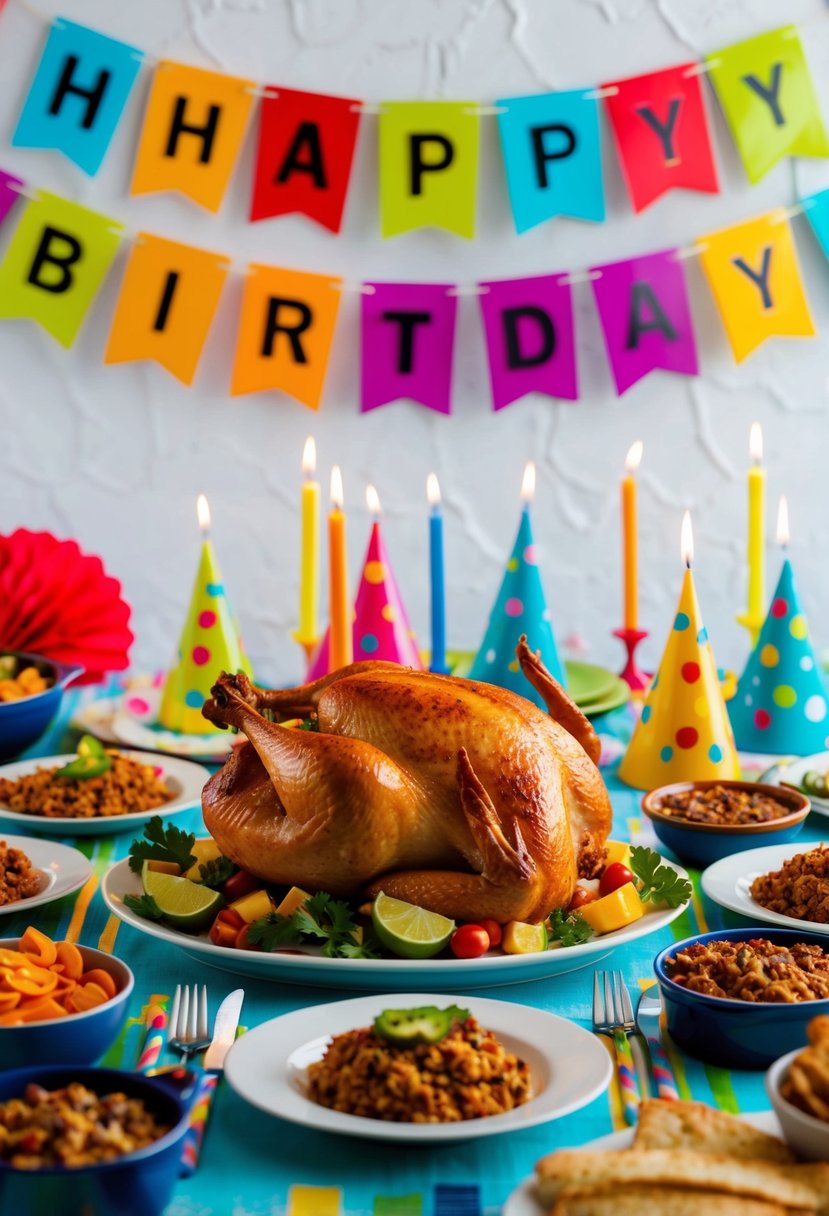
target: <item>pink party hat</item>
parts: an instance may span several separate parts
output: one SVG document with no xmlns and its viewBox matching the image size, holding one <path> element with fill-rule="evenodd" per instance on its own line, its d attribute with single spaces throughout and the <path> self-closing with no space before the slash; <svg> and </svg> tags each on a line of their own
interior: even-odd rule
<svg viewBox="0 0 829 1216">
<path fill-rule="evenodd" d="M 398 589 L 382 537 L 379 520 L 375 520 L 372 527 L 355 604 L 353 627 L 353 661 L 376 660 L 394 662 L 420 670 L 423 668 L 416 640 Z M 329 673 L 329 633 L 327 629 L 325 635 L 308 671 L 307 677 L 309 681 Z"/>
</svg>

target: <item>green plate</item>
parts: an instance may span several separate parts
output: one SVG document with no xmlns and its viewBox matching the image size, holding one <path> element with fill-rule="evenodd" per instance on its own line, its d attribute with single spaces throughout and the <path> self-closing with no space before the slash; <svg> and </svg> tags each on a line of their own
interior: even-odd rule
<svg viewBox="0 0 829 1216">
<path fill-rule="evenodd" d="M 627 684 L 611 671 L 599 666 L 569 659 L 565 664 L 568 691 L 578 706 L 588 715 L 604 713 L 625 703 L 630 698 Z M 447 661 L 454 675 L 463 677 L 467 675 L 475 656 L 475 652 L 453 651 L 447 653 Z"/>
<path fill-rule="evenodd" d="M 630 700 L 630 689 L 625 681 L 617 677 L 613 688 L 602 697 L 590 702 L 582 704 L 579 707 L 586 716 L 591 718 L 621 707 Z"/>
</svg>

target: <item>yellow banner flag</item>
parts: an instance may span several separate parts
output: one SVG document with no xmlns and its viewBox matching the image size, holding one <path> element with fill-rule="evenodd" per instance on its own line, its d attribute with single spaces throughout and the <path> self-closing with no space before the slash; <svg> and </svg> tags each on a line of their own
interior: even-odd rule
<svg viewBox="0 0 829 1216">
<path fill-rule="evenodd" d="M 426 226 L 442 227 L 468 239 L 474 238 L 477 170 L 479 147 L 479 127 L 478 102 L 383 102 L 379 119 L 379 166 L 381 222 L 383 238 Z"/>
<path fill-rule="evenodd" d="M 155 360 L 185 384 L 192 384 L 200 355 L 220 297 L 229 266 L 227 259 L 206 250 L 163 239 L 148 233 L 140 233 L 127 265 L 104 357 L 106 364 L 148 359 Z"/>
<path fill-rule="evenodd" d="M 250 264 L 245 284 L 230 392 L 233 396 L 277 388 L 315 410 L 319 407 L 340 300 L 340 278 L 254 264 Z"/>
<path fill-rule="evenodd" d="M 27 206 L 13 235 L 0 269 L 0 317 L 33 319 L 66 348 L 71 347 L 117 251 L 123 228 L 112 219 L 48 192 L 39 191 L 36 199 Z"/>
<path fill-rule="evenodd" d="M 736 362 L 741 362 L 766 339 L 773 336 L 813 336 L 816 332 L 803 286 L 794 241 L 785 211 L 778 209 L 750 221 L 699 237 L 702 265 L 717 304 Z"/>
<path fill-rule="evenodd" d="M 163 60 L 157 67 L 148 101 L 130 189 L 133 195 L 171 190 L 176 190 L 213 212 L 218 211 L 243 138 L 253 99 L 254 82 Z"/>
</svg>

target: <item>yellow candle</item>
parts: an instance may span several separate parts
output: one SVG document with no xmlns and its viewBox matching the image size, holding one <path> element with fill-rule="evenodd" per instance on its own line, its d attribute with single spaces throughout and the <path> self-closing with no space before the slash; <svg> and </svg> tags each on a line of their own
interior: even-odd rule
<svg viewBox="0 0 829 1216">
<path fill-rule="evenodd" d="M 750 441 L 750 452 L 753 463 L 748 474 L 748 529 L 747 544 L 748 588 L 747 609 L 744 621 L 752 636 L 752 645 L 756 643 L 763 620 L 765 607 L 765 495 L 766 475 L 762 463 L 763 452 L 761 426 L 755 422 L 751 426 Z"/>
<path fill-rule="evenodd" d="M 329 638 L 329 672 L 352 663 L 353 654 L 351 611 L 349 604 L 346 541 L 346 520 L 343 508 L 343 490 L 341 472 L 338 466 L 333 466 L 331 476 L 331 508 L 328 516 L 330 629 Z"/>
<path fill-rule="evenodd" d="M 621 481 L 621 497 L 623 552 L 623 622 L 625 630 L 638 630 L 638 539 L 637 516 L 637 484 L 635 474 L 641 461 L 643 450 L 643 442 L 637 439 L 630 447 L 625 462 L 626 474 Z"/>
<path fill-rule="evenodd" d="M 313 437 L 309 437 L 305 443 L 302 460 L 303 482 L 301 493 L 301 545 L 300 566 L 299 621 L 296 638 L 306 649 L 312 649 L 318 641 L 319 544 L 320 486 L 315 478 L 316 462 L 316 451 Z"/>
</svg>

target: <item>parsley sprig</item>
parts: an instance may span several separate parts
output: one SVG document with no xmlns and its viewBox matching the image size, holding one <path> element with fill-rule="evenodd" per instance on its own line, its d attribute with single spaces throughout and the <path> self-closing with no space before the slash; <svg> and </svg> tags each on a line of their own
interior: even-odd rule
<svg viewBox="0 0 829 1216">
<path fill-rule="evenodd" d="M 198 882 L 214 890 L 220 890 L 226 881 L 238 872 L 239 867 L 224 855 L 220 855 L 200 864 Z"/>
<path fill-rule="evenodd" d="M 348 904 L 323 891 L 312 896 L 289 917 L 273 913 L 252 923 L 247 933 L 251 944 L 261 945 L 265 951 L 272 951 L 284 945 L 308 939 L 323 943 L 322 952 L 326 957 L 363 958 L 377 957 L 372 944 L 359 942 L 356 933 L 357 928 Z"/>
<path fill-rule="evenodd" d="M 555 909 L 550 916 L 549 923 L 550 936 L 552 940 L 560 942 L 563 947 L 570 947 L 582 944 L 590 939 L 593 935 L 592 928 L 577 910 L 568 915 L 564 909 Z"/>
<path fill-rule="evenodd" d="M 144 840 L 134 840 L 129 851 L 129 866 L 136 873 L 140 873 L 145 860 L 156 860 L 177 863 L 184 874 L 198 860 L 192 851 L 196 838 L 194 833 L 186 833 L 169 823 L 165 828 L 161 816 L 153 816 L 144 827 Z"/>
<path fill-rule="evenodd" d="M 675 870 L 663 863 L 660 854 L 646 847 L 634 846 L 630 852 L 630 869 L 640 881 L 638 888 L 639 897 L 643 901 L 663 902 L 674 909 L 691 898 L 693 891 L 691 883 L 677 874 Z"/>
<path fill-rule="evenodd" d="M 146 894 L 140 896 L 135 896 L 128 894 L 123 897 L 126 906 L 138 915 L 144 918 L 157 921 L 163 919 L 163 913 L 157 904 L 153 896 Z"/>
</svg>

